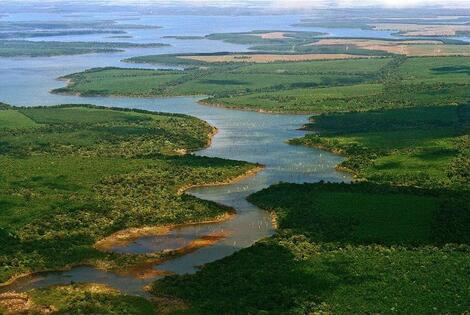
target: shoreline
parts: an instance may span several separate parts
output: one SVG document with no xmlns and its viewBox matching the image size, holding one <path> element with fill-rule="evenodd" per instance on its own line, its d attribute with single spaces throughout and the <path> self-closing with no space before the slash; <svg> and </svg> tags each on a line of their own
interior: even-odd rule
<svg viewBox="0 0 470 315">
<path fill-rule="evenodd" d="M 131 242 L 136 239 L 142 237 L 156 235 L 164 235 L 174 229 L 192 225 L 220 223 L 232 219 L 236 214 L 235 210 L 224 205 L 220 205 L 228 209 L 226 213 L 220 215 L 212 220 L 154 227 L 133 228 L 119 231 L 95 243 L 93 247 L 98 250 L 105 252 L 109 252 L 108 247 L 119 242 L 126 244 Z M 0 290 L 11 285 L 22 278 L 33 277 L 37 275 L 54 272 L 66 272 L 77 267 L 90 267 L 107 272 L 112 272 L 123 275 L 127 272 L 118 269 L 106 268 L 103 263 L 97 262 L 84 262 L 69 264 L 61 268 L 47 269 L 22 273 L 11 277 L 7 281 L 0 283 Z M 177 193 L 182 194 L 192 188 L 228 185 L 255 175 L 260 171 L 264 169 L 264 166 L 259 166 L 252 169 L 239 176 L 227 181 L 209 184 L 185 186 L 179 189 Z M 201 238 L 193 240 L 190 244 L 184 247 L 167 252 L 168 257 L 153 258 L 152 266 L 162 263 L 171 259 L 176 256 L 187 254 L 202 247 L 209 246 L 215 243 L 208 243 L 204 246 L 196 246 L 192 243 L 200 241 L 207 235 Z M 138 271 L 142 268 L 137 263 L 135 267 Z M 191 251 L 185 248 L 190 245 Z M 125 235 L 130 232 L 132 236 Z M 98 244 L 103 241 L 105 244 Z M 147 261 L 144 265 L 150 264 Z M 164 234 L 156 234 L 154 233 L 163 233 Z M 133 274 L 131 272 L 126 274 Z"/>
<path fill-rule="evenodd" d="M 173 230 L 196 225 L 204 225 L 224 222 L 233 218 L 237 214 L 232 210 L 232 211 L 222 214 L 213 219 L 197 222 L 192 222 L 179 224 L 158 226 L 150 226 L 138 228 L 131 228 L 119 231 L 110 235 L 95 243 L 93 247 L 98 250 L 104 252 L 109 252 L 113 253 L 113 248 L 119 246 L 125 246 L 142 237 L 159 236 L 163 236 L 167 235 Z"/>
<path fill-rule="evenodd" d="M 265 169 L 265 165 L 254 164 L 255 166 L 244 173 L 240 175 L 233 178 L 222 181 L 215 182 L 213 183 L 203 184 L 185 185 L 178 189 L 177 194 L 181 195 L 185 193 L 189 190 L 193 188 L 209 187 L 218 186 L 223 186 L 233 184 L 256 175 Z M 220 206 L 226 207 L 228 207 L 224 205 Z"/>
<path fill-rule="evenodd" d="M 23 273 L 12 277 L 5 282 L 0 284 L 0 294 L 11 293 L 21 293 L 28 292 L 28 290 L 18 292 L 13 290 L 2 290 L 5 288 L 24 278 L 33 278 L 44 274 L 66 272 L 79 267 L 88 267 L 122 276 L 131 276 L 137 279 L 144 280 L 159 276 L 171 275 L 173 273 L 153 268 L 159 265 L 204 247 L 210 246 L 229 236 L 228 233 L 213 234 L 205 235 L 193 240 L 187 245 L 177 249 L 166 251 L 168 252 L 162 251 L 166 256 L 156 258 L 150 257 L 145 261 L 144 261 L 126 269 L 115 268 L 106 268 L 106 262 L 99 261 L 93 262 L 85 262 L 69 264 L 61 268 L 47 269 Z M 132 254 L 135 255 L 140 255 L 145 257 L 146 254 Z"/>
<path fill-rule="evenodd" d="M 166 252 L 167 257 L 148 257 L 148 260 L 137 264 L 124 270 L 110 268 L 106 268 L 107 261 L 86 262 L 71 264 L 59 269 L 47 269 L 38 271 L 23 273 L 12 277 L 6 281 L 0 284 L 0 289 L 8 286 L 19 280 L 19 279 L 52 272 L 63 272 L 68 271 L 76 267 L 87 266 L 107 272 L 111 272 L 122 275 L 128 274 L 137 278 L 149 276 L 166 275 L 165 273 L 156 269 L 147 274 L 148 266 L 154 267 L 159 264 L 189 253 L 202 247 L 209 246 L 213 244 L 224 237 L 219 235 L 208 239 L 204 239 L 206 236 L 192 241 L 184 247 Z M 156 235 L 164 235 L 168 233 L 173 229 L 194 225 L 220 223 L 233 218 L 236 214 L 235 208 L 229 209 L 224 205 L 220 205 L 228 209 L 228 211 L 212 220 L 186 223 L 174 225 L 134 228 L 119 231 L 97 242 L 92 246 L 98 250 L 108 252 L 111 247 L 116 244 L 127 244 L 141 237 Z M 177 194 L 183 194 L 193 188 L 229 185 L 253 176 L 265 169 L 265 166 L 254 164 L 254 167 L 242 174 L 233 178 L 222 181 L 206 184 L 186 185 L 177 190 Z M 220 107 L 225 109 L 234 110 L 252 111 L 264 114 L 291 115 L 316 115 L 312 112 L 304 113 L 272 112 L 263 110 L 230 108 L 222 105 L 210 104 L 204 101 L 208 100 L 206 99 L 196 101 L 201 105 L 213 107 Z M 193 151 L 198 151 L 211 146 L 214 136 L 220 131 L 215 127 L 209 124 L 211 128 L 206 145 Z M 277 228 L 277 218 L 271 214 L 271 221 L 275 231 Z M 340 153 L 327 148 L 315 147 L 318 149 L 336 154 Z M 170 97 L 197 97 L 197 95 L 189 96 L 167 96 Z M 115 96 L 125 98 L 131 98 L 134 96 Z M 68 81 L 68 80 L 62 77 L 62 81 Z M 339 171 L 339 164 L 335 167 Z M 63 94 L 71 95 L 68 92 Z M 157 98 L 155 97 L 144 97 L 147 98 Z M 164 250 L 158 253 L 164 253 Z"/>
<path fill-rule="evenodd" d="M 151 99 L 159 99 L 179 97 L 181 98 L 190 97 L 195 98 L 206 97 L 196 102 L 200 105 L 230 110 L 234 110 L 250 112 L 255 112 L 263 114 L 286 115 L 309 115 L 314 116 L 319 114 L 318 112 L 310 111 L 302 111 L 298 112 L 290 111 L 281 111 L 267 110 L 259 108 L 252 108 L 242 105 L 239 107 L 230 107 L 223 104 L 211 103 L 206 101 L 211 98 L 204 94 L 176 95 L 148 95 L 150 96 L 139 95 L 105 94 L 97 94 L 85 95 L 81 92 L 61 91 L 55 91 L 66 88 L 74 84 L 73 78 L 60 77 L 55 80 L 61 81 L 66 83 L 66 86 L 49 90 L 49 93 L 58 95 L 67 96 L 84 97 L 82 98 L 95 97 L 124 98 Z"/>
<path fill-rule="evenodd" d="M 315 145 L 299 143 L 293 143 L 290 141 L 288 141 L 288 144 L 292 145 L 303 146 L 316 149 L 334 154 L 334 155 L 345 158 L 345 160 L 348 160 L 349 158 L 341 149 L 331 148 L 320 145 L 321 144 Z M 335 170 L 351 175 L 353 177 L 353 181 L 359 181 L 363 180 L 359 175 L 359 174 L 352 170 L 348 168 L 341 166 L 341 163 L 335 166 Z M 291 139 L 294 140 L 296 139 Z"/>
<path fill-rule="evenodd" d="M 229 110 L 235 110 L 249 112 L 254 112 L 262 114 L 275 115 L 297 115 L 302 116 L 309 115 L 314 116 L 318 114 L 319 113 L 314 112 L 304 111 L 297 112 L 287 111 L 274 111 L 257 108 L 253 107 L 253 108 L 246 106 L 241 105 L 240 107 L 230 107 L 225 105 L 221 103 L 210 103 L 206 101 L 210 98 L 206 98 L 198 101 L 198 104 L 205 106 L 217 108 L 221 108 Z"/>
<path fill-rule="evenodd" d="M 189 97 L 197 98 L 206 95 L 199 95 L 195 94 L 187 95 L 150 95 L 152 96 L 134 95 L 110 94 L 101 94 L 85 95 L 80 92 L 74 92 L 74 93 L 65 91 L 57 92 L 56 93 L 55 89 L 49 91 L 49 93 L 57 95 L 66 96 L 71 96 L 87 98 L 99 97 L 114 98 L 126 98 L 149 99 L 154 99 L 177 98 L 191 98 Z M 207 98 L 196 101 L 199 105 L 230 110 L 235 110 L 249 112 L 254 112 L 262 114 L 277 115 L 309 115 L 313 116 L 318 115 L 318 112 L 310 111 L 302 111 L 298 112 L 292 111 L 274 111 L 257 108 L 243 107 L 245 106 L 235 107 L 231 107 L 221 104 L 213 103 L 209 103 L 205 100 L 209 99 Z M 60 80 L 61 81 L 68 81 L 68 79 Z"/>
</svg>

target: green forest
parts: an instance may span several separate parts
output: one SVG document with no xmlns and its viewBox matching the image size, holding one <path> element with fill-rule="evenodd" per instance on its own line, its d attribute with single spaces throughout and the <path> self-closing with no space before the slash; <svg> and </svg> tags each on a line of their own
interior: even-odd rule
<svg viewBox="0 0 470 315">
<path fill-rule="evenodd" d="M 49 107 L 20 108 L 2 105 L 0 112 L 0 165 L 1 190 L 0 201 L 2 208 L 0 215 L 0 281 L 4 282 L 18 275 L 38 271 L 59 269 L 78 264 L 98 265 L 102 268 L 119 269 L 132 266 L 149 258 L 144 255 L 120 255 L 101 252 L 93 247 L 95 242 L 117 231 L 132 227 L 157 226 L 204 221 L 215 218 L 233 210 L 178 192 L 185 187 L 226 181 L 246 173 L 255 166 L 249 163 L 212 158 L 198 157 L 191 154 L 184 154 L 207 146 L 214 131 L 213 127 L 198 119 L 183 115 L 155 113 L 137 110 L 112 109 L 86 105 L 65 105 Z"/>
<path fill-rule="evenodd" d="M 187 307 L 174 314 L 394 314 L 464 314 L 470 307 L 469 301 L 470 239 L 468 233 L 470 226 L 470 154 L 469 149 L 470 108 L 465 102 L 444 100 L 439 89 L 434 93 L 423 91 L 422 102 L 416 101 L 422 90 L 409 88 L 415 98 L 409 103 L 392 101 L 398 98 L 408 102 L 406 91 L 397 88 L 420 80 L 425 84 L 444 85 L 443 76 L 447 77 L 445 84 L 452 85 L 454 75 L 463 75 L 454 87 L 457 93 L 465 93 L 464 85 L 468 83 L 468 74 L 458 66 L 443 66 L 442 62 L 461 62 L 453 58 L 414 58 L 405 60 L 395 59 L 380 70 L 384 88 L 397 89 L 385 106 L 349 108 L 341 105 L 341 110 L 320 110 L 303 129 L 310 131 L 305 137 L 291 140 L 290 144 L 311 146 L 344 155 L 345 160 L 337 169 L 352 173 L 356 180 L 351 184 L 279 184 L 251 195 L 249 201 L 273 214 L 279 228 L 275 235 L 220 261 L 207 265 L 195 275 L 170 276 L 154 283 L 152 291 L 157 297 L 170 296 L 186 303 Z M 305 97 L 316 97 L 314 88 Z M 348 101 L 356 97 L 345 97 Z"/>
<path fill-rule="evenodd" d="M 470 267 L 468 229 L 470 222 L 469 195 L 441 190 L 424 190 L 416 188 L 401 188 L 372 183 L 348 184 L 320 184 L 280 184 L 252 195 L 249 201 L 275 214 L 279 226 L 276 235 L 220 261 L 207 265 L 195 275 L 170 276 L 154 283 L 152 291 L 156 296 L 171 296 L 186 302 L 189 307 L 174 314 L 394 314 L 464 314 L 470 306 L 468 271 Z"/>
</svg>

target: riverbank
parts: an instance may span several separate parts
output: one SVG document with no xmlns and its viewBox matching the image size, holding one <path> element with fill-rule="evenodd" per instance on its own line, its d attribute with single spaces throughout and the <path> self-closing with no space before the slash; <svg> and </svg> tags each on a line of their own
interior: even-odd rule
<svg viewBox="0 0 470 315">
<path fill-rule="evenodd" d="M 393 187 L 371 183 L 349 184 L 279 184 L 252 195 L 249 200 L 259 207 L 271 212 L 277 218 L 278 226 L 277 234 L 231 256 L 205 266 L 196 274 L 179 276 L 171 275 L 153 283 L 152 294 L 176 299 L 187 305 L 187 312 L 198 314 L 218 314 L 228 309 L 241 313 L 254 311 L 278 314 L 304 312 L 327 312 L 343 314 L 384 312 L 394 308 L 397 312 L 426 314 L 430 312 L 461 313 L 468 309 L 468 279 L 465 275 L 470 269 L 470 241 L 466 235 L 468 212 L 468 195 L 436 190 L 432 191 L 406 187 Z M 235 297 L 242 295 L 246 298 L 240 300 Z"/>
<path fill-rule="evenodd" d="M 266 64 L 218 64 L 206 69 L 192 68 L 185 70 L 164 70 L 109 68 L 97 68 L 65 76 L 70 82 L 66 87 L 55 89 L 52 93 L 87 96 L 112 96 L 144 98 L 189 95 L 210 95 L 210 97 L 201 101 L 202 104 L 233 109 L 250 110 L 266 113 L 307 113 L 311 114 L 419 107 L 443 106 L 457 104 L 466 104 L 469 97 L 465 73 L 445 70 L 464 65 L 470 62 L 470 57 L 413 57 L 396 56 L 383 58 L 318 61 L 278 62 Z"/>
<path fill-rule="evenodd" d="M 0 242 L 4 244 L 0 259 L 5 267 L 0 275 L 0 279 L 9 283 L 18 276 L 46 270 L 58 270 L 84 264 L 95 266 L 104 270 L 119 270 L 121 266 L 129 267 L 157 257 L 123 256 L 99 251 L 93 244 L 108 235 L 123 229 L 139 226 L 171 225 L 219 219 L 228 212 L 226 207 L 178 193 L 181 187 L 195 186 L 213 182 L 223 182 L 227 178 L 238 178 L 256 166 L 247 163 L 177 154 L 179 149 L 184 148 L 189 152 L 208 147 L 216 129 L 197 119 L 182 115 L 158 114 L 142 111 L 107 109 L 94 106 L 67 105 L 58 107 L 24 108 L 9 107 L 0 111 L 0 115 L 14 119 L 24 117 L 22 125 L 12 124 L 10 129 L 2 130 L 2 138 L 9 146 L 0 156 L 3 167 L 1 173 L 3 179 L 0 200 L 11 205 L 0 226 Z M 24 184 L 17 186 L 19 175 Z M 27 203 L 29 212 L 21 211 Z M 49 253 L 52 249 L 56 253 L 53 258 Z M 13 262 L 24 261 L 16 267 Z M 25 141 L 29 143 L 28 149 L 23 145 Z M 47 241 L 42 241 L 46 235 Z"/>
</svg>

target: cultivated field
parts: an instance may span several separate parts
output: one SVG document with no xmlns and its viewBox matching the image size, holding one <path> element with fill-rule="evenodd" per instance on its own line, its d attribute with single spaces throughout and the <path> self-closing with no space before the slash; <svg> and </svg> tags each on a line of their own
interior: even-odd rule
<svg viewBox="0 0 470 315">
<path fill-rule="evenodd" d="M 219 55 L 203 56 L 199 55 L 179 57 L 184 59 L 200 61 L 207 62 L 211 63 L 216 62 L 220 63 L 225 62 L 238 62 L 261 63 L 279 62 L 300 61 L 327 60 L 343 59 L 360 58 L 367 58 L 368 56 L 353 55 L 343 54 L 299 54 L 293 55 L 271 54 L 231 54 L 227 55 Z"/>
<path fill-rule="evenodd" d="M 462 32 L 470 32 L 470 25 L 452 25 L 444 24 L 440 25 L 426 24 L 405 24 L 395 23 L 397 24 L 389 23 L 381 23 L 372 25 L 377 30 L 387 30 L 398 31 L 401 35 L 406 36 L 412 37 L 423 36 L 455 36 Z"/>
<path fill-rule="evenodd" d="M 318 46 L 344 45 L 374 51 L 383 51 L 389 53 L 410 56 L 451 56 L 455 55 L 460 56 L 470 56 L 470 46 L 466 45 L 449 45 L 437 40 L 417 40 L 395 41 L 360 39 L 322 39 L 309 45 Z"/>
</svg>

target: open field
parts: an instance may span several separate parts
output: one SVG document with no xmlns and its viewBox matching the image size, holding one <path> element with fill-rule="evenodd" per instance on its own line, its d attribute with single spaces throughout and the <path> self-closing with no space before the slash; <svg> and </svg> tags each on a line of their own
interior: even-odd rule
<svg viewBox="0 0 470 315">
<path fill-rule="evenodd" d="M 344 111 L 362 111 L 374 109 L 425 106 L 455 105 L 469 103 L 470 93 L 467 69 L 470 65 L 470 57 L 405 57 L 315 61 L 252 63 L 229 62 L 225 63 L 206 62 L 201 59 L 232 58 L 231 54 L 226 55 L 202 54 L 197 56 L 199 60 L 187 59 L 188 55 L 165 55 L 133 58 L 129 61 L 157 64 L 165 63 L 189 67 L 184 71 L 166 71 L 135 69 L 101 68 L 69 75 L 64 77 L 70 83 L 65 87 L 54 90 L 55 93 L 77 94 L 85 96 L 104 95 L 147 97 L 160 96 L 195 95 L 211 95 L 202 103 L 231 108 L 272 112 L 316 113 Z"/>
<path fill-rule="evenodd" d="M 19 57 L 24 56 L 35 57 L 46 56 L 69 55 L 87 54 L 92 53 L 100 53 L 117 52 L 122 51 L 127 48 L 154 48 L 167 46 L 167 44 L 156 43 L 148 44 L 140 44 L 121 42 L 68 42 L 46 41 L 34 41 L 12 40 L 0 40 L 0 57 Z"/>
<path fill-rule="evenodd" d="M 411 56 L 451 56 L 453 55 L 466 56 L 470 55 L 470 47 L 466 45 L 448 45 L 440 41 L 430 40 L 396 41 L 374 40 L 358 39 L 322 39 L 311 44 L 315 46 L 334 45 L 350 45 L 361 49 L 365 49 L 375 51 L 383 51 L 389 53 Z"/>
<path fill-rule="evenodd" d="M 220 33 L 207 35 L 206 39 L 226 41 L 230 43 L 250 45 L 250 50 L 264 52 L 283 52 L 292 54 L 295 53 L 299 54 L 303 53 L 328 54 L 343 54 L 366 55 L 387 55 L 380 50 L 372 51 L 365 49 L 345 49 L 345 46 L 335 45 L 312 46 L 311 44 L 321 39 L 322 33 L 314 32 L 279 31 L 253 31 L 245 33 Z"/>
<path fill-rule="evenodd" d="M 289 37 L 287 33 L 287 37 L 286 34 L 286 32 L 265 32 L 267 33 L 251 34 L 254 36 L 258 36 L 262 38 L 263 39 L 283 39 Z"/>
<path fill-rule="evenodd" d="M 345 69 L 343 65 L 348 65 L 345 60 L 333 60 L 328 63 L 302 62 L 278 63 L 272 64 L 228 65 L 216 66 L 206 69 L 192 69 L 185 71 L 167 71 L 132 69 L 119 69 L 115 68 L 93 69 L 80 73 L 66 76 L 62 79 L 70 80 L 67 87 L 54 90 L 55 93 L 66 93 L 77 94 L 85 96 L 96 95 L 138 96 L 143 97 L 160 96 L 193 95 L 236 96 L 261 91 L 273 92 L 277 90 L 288 90 L 293 88 L 335 85 L 341 85 L 370 80 L 381 67 L 388 62 L 384 59 L 371 60 L 357 59 L 350 63 L 349 69 Z"/>
<path fill-rule="evenodd" d="M 470 25 L 462 25 L 456 24 L 452 25 L 446 24 L 439 25 L 429 24 L 411 24 L 389 23 L 379 23 L 372 25 L 374 29 L 381 30 L 389 30 L 396 31 L 400 33 L 400 35 L 412 37 L 417 37 L 421 36 L 426 37 L 452 36 L 456 36 L 460 34 L 466 33 L 470 33 Z"/>
<path fill-rule="evenodd" d="M 470 106 L 466 105 L 459 106 L 401 109 L 360 113 L 333 114 L 317 116 L 308 127 L 317 133 L 291 141 L 295 144 L 303 144 L 322 148 L 343 154 L 349 159 L 340 165 L 355 174 L 360 178 L 381 183 L 392 183 L 396 185 L 418 186 L 427 188 L 450 187 L 454 189 L 470 189 L 470 183 L 468 178 L 470 157 L 468 150 L 469 140 L 468 134 L 470 126 Z"/>
<path fill-rule="evenodd" d="M 232 98 L 259 93 L 264 91 L 269 94 L 277 91 L 292 90 L 302 88 L 344 85 L 372 81 L 377 75 L 378 71 L 390 61 L 385 59 L 359 59 L 355 60 L 335 60 L 324 62 L 293 62 L 243 65 L 224 65 L 206 69 L 193 69 L 185 71 L 167 71 L 107 68 L 101 69 L 93 69 L 81 73 L 69 75 L 62 79 L 70 80 L 67 87 L 55 90 L 56 93 L 64 93 L 79 94 L 84 96 L 95 95 L 138 96 L 144 97 L 176 95 L 215 95 L 209 102 L 217 102 L 228 97 Z"/>
<path fill-rule="evenodd" d="M 209 39 L 221 40 L 233 43 L 246 44 L 251 45 L 250 49 L 261 53 L 269 51 L 279 53 L 283 52 L 293 54 L 345 54 L 352 55 L 385 56 L 393 54 L 412 56 L 441 56 L 464 55 L 470 54 L 470 45 L 462 41 L 450 39 L 439 39 L 427 40 L 410 38 L 406 40 L 367 38 L 323 38 L 318 34 L 311 32 L 273 31 L 254 31 L 247 33 L 226 33 L 212 34 L 205 37 Z M 411 27 L 412 24 L 403 24 Z M 419 27 L 424 27 L 424 25 L 416 25 Z"/>
<path fill-rule="evenodd" d="M 260 63 L 282 62 L 297 61 L 329 60 L 340 59 L 363 58 L 367 58 L 368 56 L 353 55 L 341 54 L 297 54 L 293 55 L 273 54 L 229 54 L 225 55 L 215 55 L 203 56 L 199 55 L 190 56 L 192 55 L 180 57 L 181 58 L 186 59 L 206 62 L 211 63 L 237 62 Z"/>
<path fill-rule="evenodd" d="M 163 255 L 158 253 L 152 256 L 140 255 L 121 255 L 102 252 L 93 247 L 96 242 L 120 230 L 150 226 L 161 226 L 213 220 L 227 214 L 230 209 L 180 193 L 184 187 L 228 181 L 246 173 L 255 166 L 246 163 L 180 154 L 184 152 L 196 150 L 206 146 L 214 130 L 207 123 L 185 115 L 159 114 L 142 111 L 114 110 L 88 106 L 71 105 L 58 107 L 36 108 L 11 108 L 0 111 L 1 121 L 16 120 L 23 115 L 24 124 L 1 128 L 0 157 L 1 170 L 0 203 L 2 209 L 0 216 L 0 281 L 4 282 L 14 276 L 35 271 L 57 269 L 76 264 L 86 263 L 114 270 L 121 270 Z"/>
<path fill-rule="evenodd" d="M 302 32 L 290 31 L 268 30 L 255 30 L 255 31 L 239 33 L 218 33 L 207 35 L 206 38 L 213 40 L 220 40 L 232 43 L 239 44 L 253 45 L 262 44 L 289 44 L 294 45 L 317 38 L 319 36 L 325 34 L 318 32 Z"/>
</svg>

